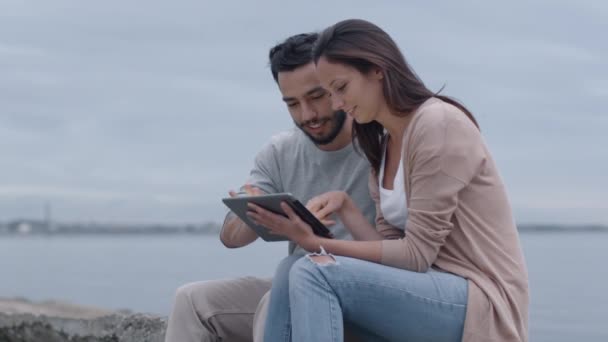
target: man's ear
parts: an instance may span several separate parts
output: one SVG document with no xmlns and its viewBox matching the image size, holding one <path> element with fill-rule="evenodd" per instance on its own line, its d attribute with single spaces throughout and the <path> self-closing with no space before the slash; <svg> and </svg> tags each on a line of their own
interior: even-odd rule
<svg viewBox="0 0 608 342">
<path fill-rule="evenodd" d="M 378 80 L 382 80 L 384 77 L 384 73 L 382 69 L 378 67 L 375 67 L 372 72 L 373 72 L 373 74 L 374 78 Z"/>
</svg>

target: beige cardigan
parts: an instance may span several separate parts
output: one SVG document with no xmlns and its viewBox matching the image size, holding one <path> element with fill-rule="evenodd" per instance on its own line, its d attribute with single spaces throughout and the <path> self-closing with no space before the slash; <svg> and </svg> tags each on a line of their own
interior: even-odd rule
<svg viewBox="0 0 608 342">
<path fill-rule="evenodd" d="M 446 271 L 467 278 L 469 286 L 467 311 L 463 337 L 463 341 L 528 341 L 528 277 L 518 235 L 504 186 L 495 164 L 479 131 L 469 118 L 460 109 L 433 97 L 424 103 L 414 113 L 403 139 L 402 156 L 408 212 L 405 237 L 401 239 L 384 240 L 382 244 L 382 264 L 418 272 L 425 272 L 432 265 Z M 395 237 L 395 228 L 384 220 L 380 207 L 377 177 L 373 174 L 370 178 L 370 192 L 376 203 L 377 216 L 376 223 L 377 229 L 386 237 Z"/>
</svg>

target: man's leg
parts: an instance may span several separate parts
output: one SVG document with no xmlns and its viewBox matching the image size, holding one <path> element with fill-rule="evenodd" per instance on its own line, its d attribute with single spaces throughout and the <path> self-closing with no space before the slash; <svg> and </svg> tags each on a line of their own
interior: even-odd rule
<svg viewBox="0 0 608 342">
<path fill-rule="evenodd" d="M 179 288 L 176 293 L 172 312 L 169 319 L 164 342 L 185 342 L 252 341 L 253 320 L 254 314 L 261 298 L 271 288 L 271 279 L 264 279 L 252 277 L 245 277 L 236 279 L 203 281 L 187 284 Z"/>
</svg>

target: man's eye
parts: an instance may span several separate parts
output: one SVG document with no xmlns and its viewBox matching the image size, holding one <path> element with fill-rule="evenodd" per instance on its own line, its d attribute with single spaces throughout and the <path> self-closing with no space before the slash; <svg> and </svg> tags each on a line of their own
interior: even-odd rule
<svg viewBox="0 0 608 342">
<path fill-rule="evenodd" d="M 287 106 L 291 108 L 296 106 L 299 104 L 297 103 L 293 102 L 295 103 L 288 103 Z"/>
<path fill-rule="evenodd" d="M 338 93 L 339 92 L 343 92 L 345 90 L 346 86 L 346 84 L 343 84 L 343 85 L 339 87 L 336 89 Z"/>
</svg>

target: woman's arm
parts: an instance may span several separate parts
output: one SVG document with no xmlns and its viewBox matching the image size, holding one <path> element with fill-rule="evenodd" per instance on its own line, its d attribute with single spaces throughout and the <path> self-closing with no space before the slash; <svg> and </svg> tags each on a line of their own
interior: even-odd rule
<svg viewBox="0 0 608 342">
<path fill-rule="evenodd" d="M 377 235 L 373 235 L 369 230 L 374 231 L 373 226 L 371 226 L 359 211 L 362 221 L 357 217 L 356 211 L 351 212 L 352 215 L 346 215 L 356 224 L 362 235 L 378 238 L 377 241 L 353 241 L 329 239 L 314 235 L 310 226 L 301 219 L 286 203 L 282 203 L 282 209 L 289 217 L 278 215 L 252 203 L 248 204 L 250 210 L 248 214 L 253 221 L 270 229 L 273 233 L 285 236 L 306 250 L 312 252 L 319 252 L 322 246 L 328 253 L 360 259 L 378 263 L 381 261 L 382 253 L 381 235 L 376 232 Z"/>
<path fill-rule="evenodd" d="M 453 217 L 461 206 L 461 193 L 483 169 L 486 157 L 486 151 L 479 130 L 464 113 L 455 107 L 444 103 L 431 104 L 418 114 L 417 122 L 411 121 L 415 128 L 411 133 L 411 137 L 404 145 L 403 158 L 406 158 L 408 164 L 404 175 L 409 186 L 408 216 L 406 224 L 406 237 L 399 240 L 383 240 L 382 245 L 382 264 L 419 272 L 426 272 L 434 263 L 456 224 L 464 224 Z"/>
</svg>

